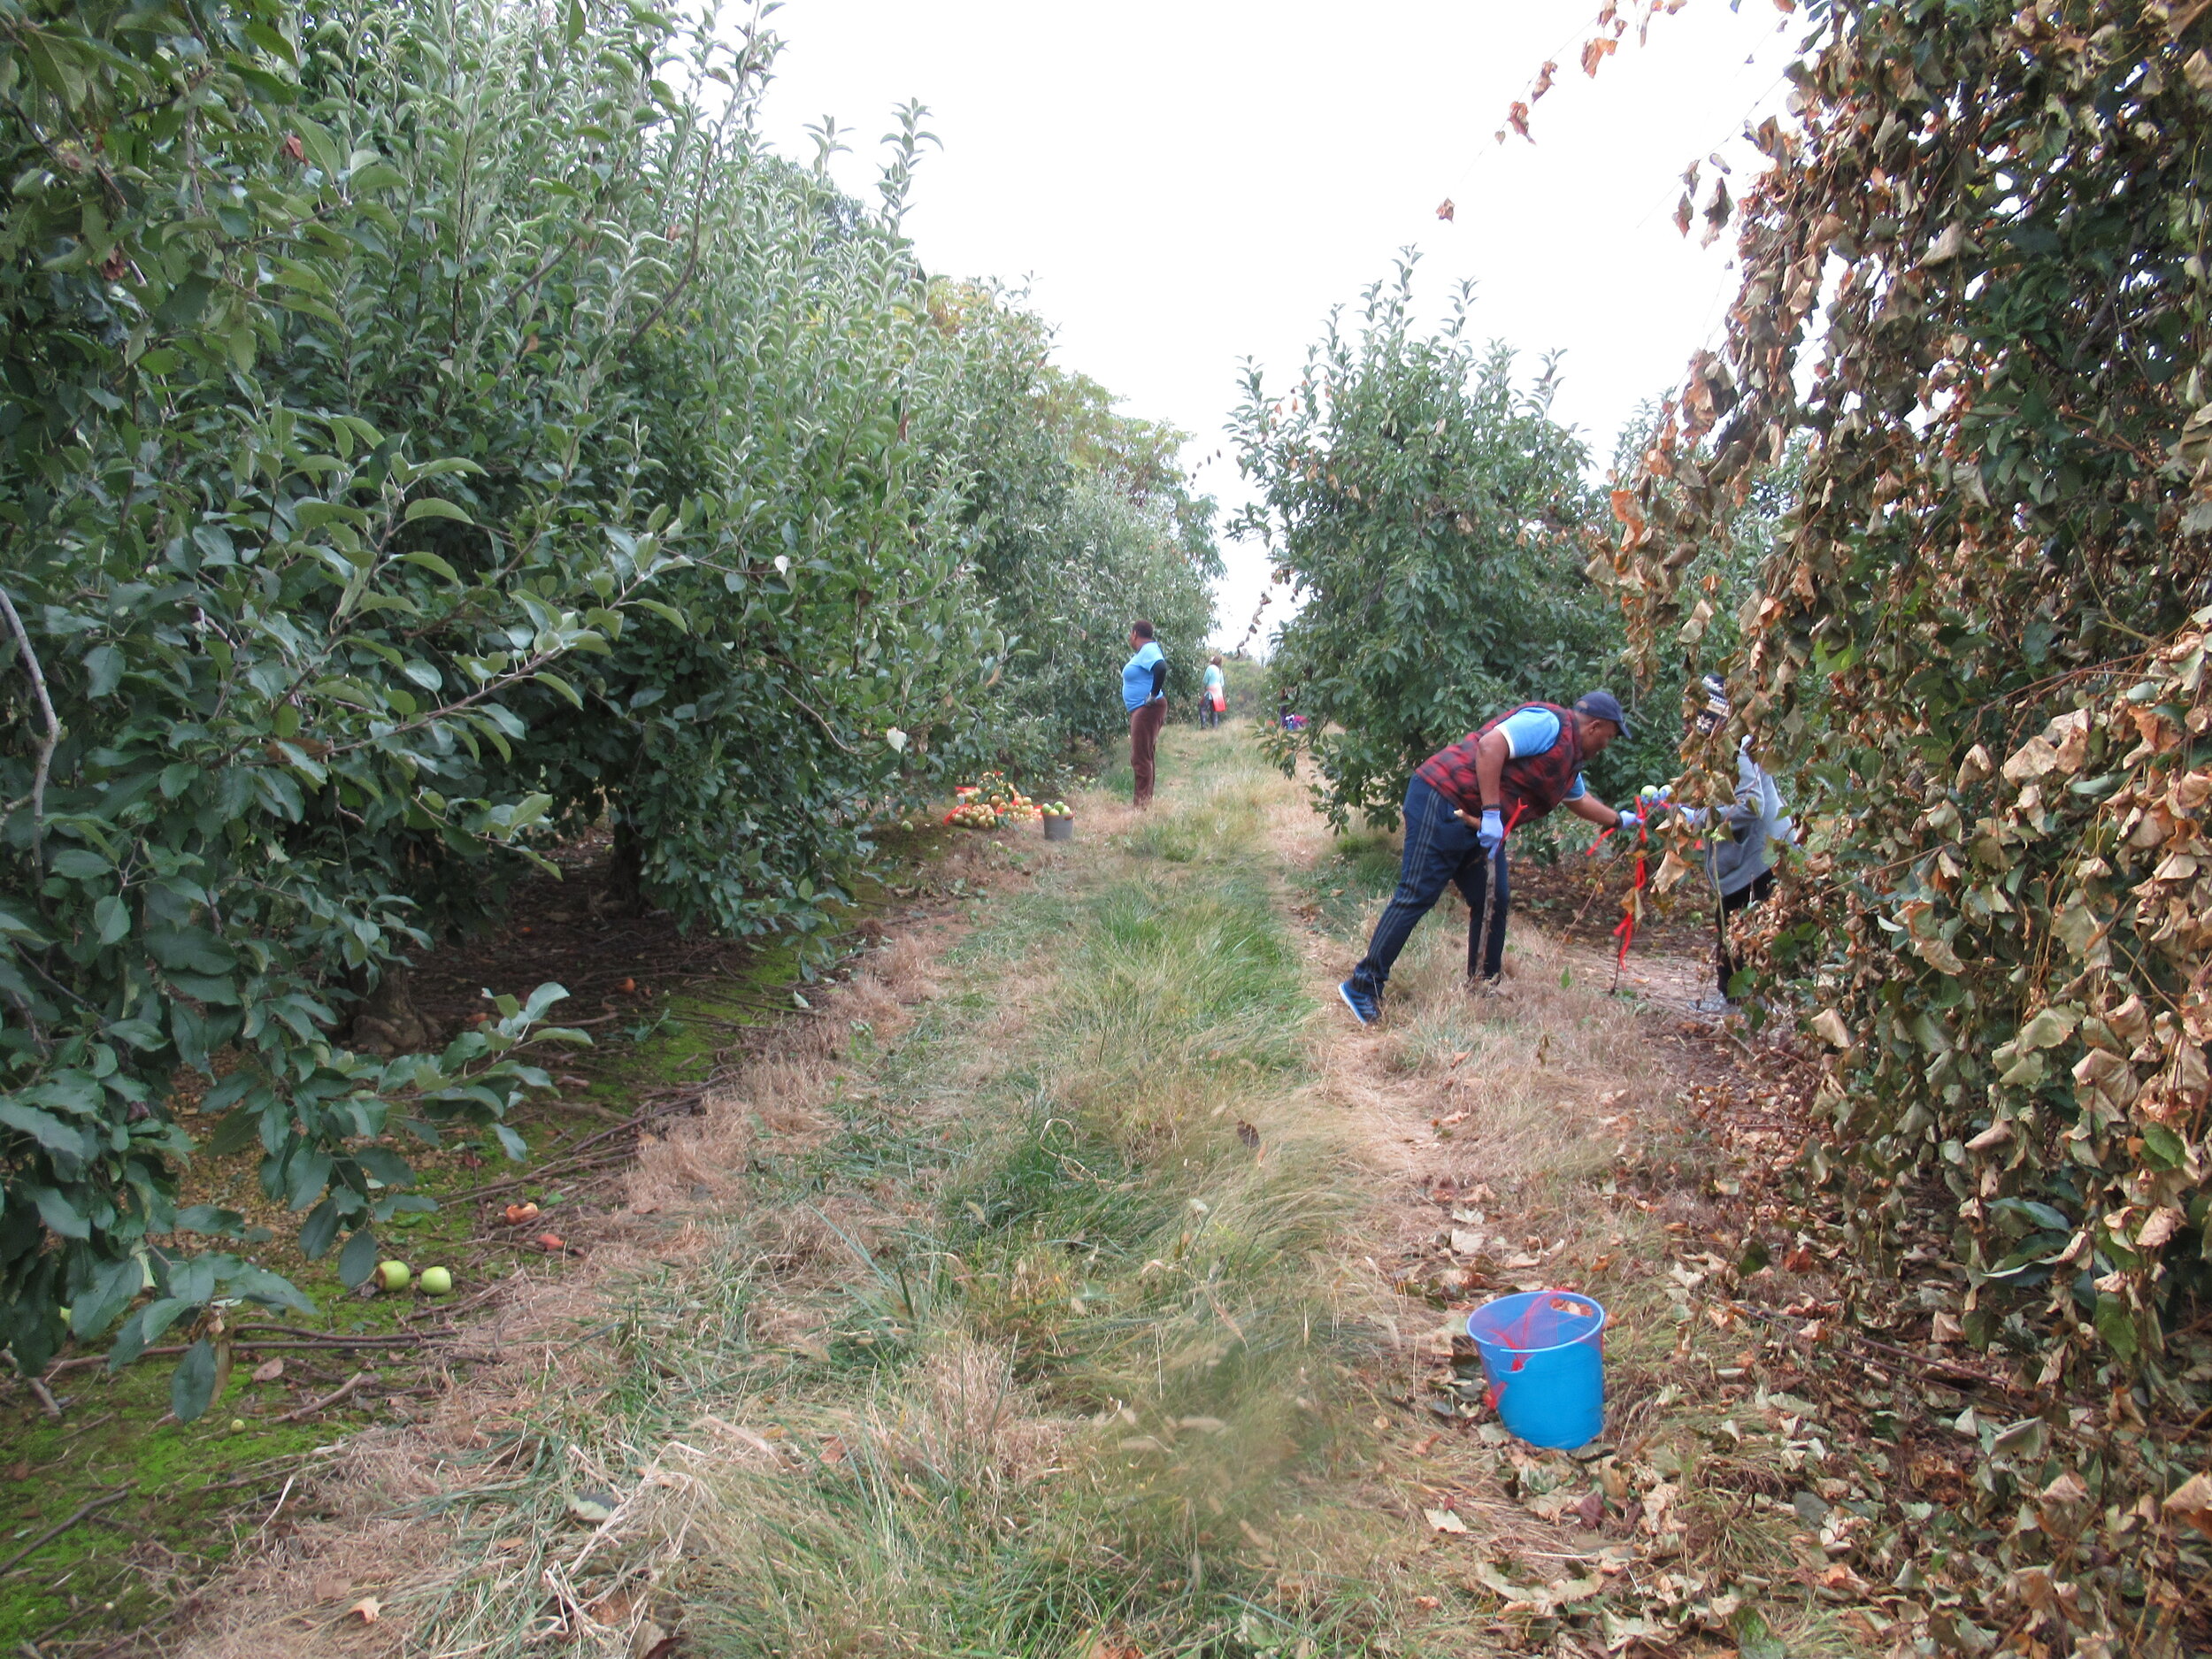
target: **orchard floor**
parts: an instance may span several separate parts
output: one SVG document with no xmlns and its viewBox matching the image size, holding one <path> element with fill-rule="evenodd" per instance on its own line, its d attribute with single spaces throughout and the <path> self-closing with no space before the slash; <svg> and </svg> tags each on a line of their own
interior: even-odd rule
<svg viewBox="0 0 2212 1659">
<path fill-rule="evenodd" d="M 1786 1047 L 1685 1017 L 1671 995 L 1608 995 L 1609 956 L 1516 918 L 1504 996 L 1470 998 L 1461 982 L 1464 911 L 1419 929 L 1379 1027 L 1356 1028 L 1333 995 L 1395 870 L 1386 842 L 1336 840 L 1238 726 L 1168 733 L 1159 803 L 1138 815 L 1104 787 L 1079 802 L 1077 841 L 974 838 L 955 911 L 889 917 L 854 973 L 710 1089 L 702 1110 L 648 1133 L 580 1263 L 521 1285 L 480 1318 L 474 1366 L 405 1421 L 365 1427 L 326 1449 L 231 1568 L 135 1639 L 41 1651 L 204 1655 L 1035 1655 L 1040 1659 L 1351 1655 L 1886 1653 L 1913 1630 L 1912 1530 L 1962 1479 L 1947 1415 L 2018 1392 L 2016 1380 L 1932 1348 L 1902 1324 L 1879 1364 L 1827 1329 L 1830 1241 L 1792 1227 L 1776 1173 L 1800 1143 L 1809 1067 Z M 1609 1308 L 1607 1432 L 1577 1454 L 1535 1451 L 1503 1432 L 1454 1328 L 1491 1294 L 1579 1288 Z M 1870 1371 L 1882 1387 L 1882 1444 L 1863 1434 Z M 1648 973 L 1688 986 L 1704 971 L 1686 956 Z"/>
</svg>

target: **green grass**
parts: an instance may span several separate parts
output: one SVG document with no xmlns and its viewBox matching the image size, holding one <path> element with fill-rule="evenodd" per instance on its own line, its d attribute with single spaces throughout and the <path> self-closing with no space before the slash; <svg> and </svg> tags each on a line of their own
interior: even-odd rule
<svg viewBox="0 0 2212 1659">
<path fill-rule="evenodd" d="M 1373 829 L 1338 836 L 1331 849 L 1300 876 L 1301 896 L 1319 912 L 1318 923 L 1331 933 L 1349 934 L 1372 926 L 1379 906 L 1394 888 L 1401 869 L 1399 837 Z"/>
<path fill-rule="evenodd" d="M 539 1438 L 560 1448 L 513 1506 L 488 1511 L 470 1538 L 470 1567 L 421 1609 L 436 1645 L 520 1653 L 541 1590 L 541 1543 L 580 1467 L 653 1507 L 652 1470 L 681 1469 L 684 1492 L 591 1565 L 611 1576 L 665 1548 L 680 1509 L 688 1557 L 662 1582 L 683 1612 L 687 1650 L 721 1655 L 1087 1655 L 1112 1631 L 1149 1655 L 1356 1653 L 1390 1623 L 1389 1592 L 1359 1568 L 1371 1524 L 1320 1498 L 1343 1455 L 1354 1348 L 1321 1264 L 1353 1202 L 1328 1142 L 1306 1126 L 1302 972 L 1278 912 L 1259 817 L 1274 785 L 1241 749 L 1171 741 L 1172 795 L 1149 819 L 1056 869 L 956 948 L 954 987 L 892 1045 L 856 1053 L 830 1102 L 841 1130 L 806 1155 L 770 1161 L 712 1267 L 642 1279 L 625 1292 L 608 1398 L 548 1412 Z M 802 1351 L 761 1340 L 764 1315 L 779 1308 L 818 1320 Z M 807 1227 L 819 1250 L 798 1271 L 762 1245 Z M 785 1461 L 762 1457 L 742 1435 L 773 1435 Z"/>
</svg>

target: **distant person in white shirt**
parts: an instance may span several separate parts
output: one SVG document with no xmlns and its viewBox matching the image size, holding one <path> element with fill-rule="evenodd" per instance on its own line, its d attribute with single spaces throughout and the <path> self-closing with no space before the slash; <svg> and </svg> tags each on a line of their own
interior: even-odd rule
<svg viewBox="0 0 2212 1659">
<path fill-rule="evenodd" d="M 1216 654 L 1205 671 L 1202 693 L 1201 727 L 1217 727 L 1225 710 L 1225 680 L 1222 656 Z"/>
</svg>

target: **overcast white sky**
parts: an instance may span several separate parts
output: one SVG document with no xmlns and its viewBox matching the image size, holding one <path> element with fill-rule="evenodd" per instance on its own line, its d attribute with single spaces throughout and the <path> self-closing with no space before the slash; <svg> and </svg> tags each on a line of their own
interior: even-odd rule
<svg viewBox="0 0 2212 1659">
<path fill-rule="evenodd" d="M 858 142 L 837 171 L 854 193 L 872 197 L 873 144 L 899 102 L 919 98 L 943 147 L 924 163 L 906 225 L 926 264 L 949 274 L 1028 283 L 1035 310 L 1058 327 L 1059 360 L 1111 388 L 1125 412 L 1169 420 L 1194 434 L 1186 456 L 1225 509 L 1244 495 L 1221 429 L 1237 397 L 1239 359 L 1256 358 L 1279 386 L 1290 379 L 1333 304 L 1352 304 L 1408 243 L 1422 250 L 1419 291 L 1436 305 L 1463 276 L 1477 281 L 1476 332 L 1518 347 L 1532 375 L 1543 351 L 1565 352 L 1558 412 L 1608 457 L 1615 433 L 1640 402 L 1667 391 L 1691 352 L 1716 335 L 1731 288 L 1730 234 L 1705 251 L 1671 225 L 1684 166 L 1718 150 L 1742 181 L 1761 160 L 1740 138 L 1747 117 L 1775 109 L 1802 23 L 1766 0 L 1694 0 L 1638 47 L 1633 29 L 1593 81 L 1575 62 L 1601 0 L 1375 0 L 1356 8 L 1289 0 L 1120 0 L 1111 6 L 1045 0 L 789 0 L 771 24 L 788 42 L 763 111 L 767 134 L 795 159 L 812 155 L 803 128 L 831 113 Z M 1226 542 L 1218 637 L 1240 636 L 1268 579 L 1258 550 Z M 1558 85 L 1536 108 L 1535 144 L 1494 142 L 1504 111 L 1548 58 L 1559 61 Z M 1457 204 L 1453 224 L 1434 216 L 1445 196 Z"/>
</svg>

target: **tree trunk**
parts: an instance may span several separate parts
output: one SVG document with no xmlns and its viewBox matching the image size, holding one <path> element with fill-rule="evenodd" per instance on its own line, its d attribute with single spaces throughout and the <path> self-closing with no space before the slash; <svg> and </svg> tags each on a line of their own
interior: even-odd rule
<svg viewBox="0 0 2212 1659">
<path fill-rule="evenodd" d="M 349 1041 L 358 1052 L 382 1055 L 419 1052 L 436 1046 L 438 1037 L 411 1002 L 409 969 L 391 964 L 371 983 L 366 970 L 353 975 L 357 990 L 363 991 L 349 1021 Z"/>
<path fill-rule="evenodd" d="M 644 916 L 649 907 L 642 873 L 643 850 L 642 840 L 627 822 L 618 817 L 613 826 L 613 841 L 605 882 L 607 913 L 626 918 Z"/>
</svg>

